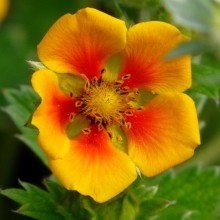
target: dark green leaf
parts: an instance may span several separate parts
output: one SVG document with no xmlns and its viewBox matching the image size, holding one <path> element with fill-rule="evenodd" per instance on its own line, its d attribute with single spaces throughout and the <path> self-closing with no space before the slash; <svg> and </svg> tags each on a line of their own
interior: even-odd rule
<svg viewBox="0 0 220 220">
<path fill-rule="evenodd" d="M 20 90 L 14 89 L 8 89 L 4 90 L 4 94 L 5 98 L 8 103 L 8 106 L 2 109 L 12 118 L 12 119 L 16 125 L 22 133 L 16 136 L 22 141 L 43 161 L 46 166 L 47 164 L 47 158 L 45 154 L 39 146 L 38 147 L 37 140 L 37 130 L 32 129 L 28 128 L 25 126 L 27 122 L 31 116 L 36 107 L 39 102 L 39 99 L 30 86 L 21 86 Z"/>
<path fill-rule="evenodd" d="M 65 220 L 84 219 L 88 219 L 88 213 L 85 209 L 81 207 L 80 199 L 80 195 L 75 192 L 67 190 L 58 183 L 56 182 L 45 180 L 44 183 L 48 191 L 39 188 L 31 184 L 23 182 L 20 182 L 23 188 L 24 189 L 10 189 L 2 190 L 1 194 L 2 194 L 20 204 L 21 206 L 17 211 L 18 213 L 40 220 Z"/>
<path fill-rule="evenodd" d="M 155 199 L 151 199 L 144 201 L 146 202 L 141 203 L 140 210 L 136 218 L 136 220 L 144 220 L 151 219 L 151 217 L 155 216 L 160 214 L 161 211 L 165 209 L 169 206 L 173 204 L 174 204 L 174 202 L 163 199 L 153 198 Z"/>
<path fill-rule="evenodd" d="M 165 210 L 158 215 L 158 220 L 182 219 L 201 220 L 216 219 L 220 219 L 220 189 L 219 185 L 220 181 L 219 168 L 200 169 L 197 167 L 192 167 L 187 169 L 176 175 L 172 172 L 167 172 L 153 179 L 152 184 L 158 183 L 160 186 L 158 191 L 157 196 L 168 199 L 171 201 L 176 201 L 174 205 Z"/>
<path fill-rule="evenodd" d="M 123 204 L 123 198 L 119 198 L 114 200 L 113 200 L 102 205 L 97 209 L 96 210 L 97 216 L 99 220 L 109 220 L 116 219 L 120 220 L 120 216 L 123 208 L 122 202 Z"/>
<path fill-rule="evenodd" d="M 34 185 L 22 182 L 21 183 L 25 190 L 21 189 L 7 189 L 2 191 L 2 194 L 15 201 L 22 205 L 17 211 L 18 213 L 23 214 L 36 219 L 43 220 L 51 219 L 60 220 L 64 220 L 64 218 L 58 213 L 57 212 L 57 208 L 55 203 L 47 192 L 42 190 Z"/>
<path fill-rule="evenodd" d="M 47 180 L 44 181 L 44 185 L 45 185 L 47 189 L 50 194 L 51 197 L 56 201 L 62 200 L 62 196 L 63 198 L 67 192 L 67 190 L 62 186 L 60 184 L 53 181 Z"/>
<path fill-rule="evenodd" d="M 210 97 L 214 99 L 218 99 L 220 88 L 220 70 L 218 69 L 213 68 L 212 66 L 208 66 L 201 64 L 194 64 L 192 65 L 193 81 L 193 85 L 191 89 L 197 92 L 201 93 Z"/>
</svg>

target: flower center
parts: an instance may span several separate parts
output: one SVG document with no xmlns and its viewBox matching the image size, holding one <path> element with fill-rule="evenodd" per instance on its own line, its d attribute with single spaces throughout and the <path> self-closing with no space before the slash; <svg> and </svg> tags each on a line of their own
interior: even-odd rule
<svg viewBox="0 0 220 220">
<path fill-rule="evenodd" d="M 118 112 L 118 110 L 122 110 L 125 103 L 124 102 L 121 96 L 116 92 L 114 88 L 110 87 L 112 86 L 107 84 L 103 82 L 99 85 L 98 84 L 90 87 L 89 94 L 85 94 L 81 99 L 84 103 L 85 107 L 84 108 L 84 113 L 88 114 L 91 117 L 93 117 L 97 119 L 100 118 L 105 121 L 111 122 L 112 118 L 112 117 L 117 116 Z"/>
<path fill-rule="evenodd" d="M 90 82 L 88 79 L 82 95 L 76 103 L 76 107 L 80 107 L 80 114 L 84 115 L 87 118 L 93 123 L 98 124 L 99 129 L 105 128 L 110 125 L 117 123 L 128 128 L 130 127 L 130 124 L 126 122 L 126 116 L 132 115 L 132 109 L 129 102 L 134 100 L 137 95 L 137 91 L 135 94 L 135 90 L 131 90 L 127 87 L 122 87 L 124 81 L 120 80 L 113 82 L 105 82 L 100 77 L 99 81 L 95 76 Z"/>
</svg>

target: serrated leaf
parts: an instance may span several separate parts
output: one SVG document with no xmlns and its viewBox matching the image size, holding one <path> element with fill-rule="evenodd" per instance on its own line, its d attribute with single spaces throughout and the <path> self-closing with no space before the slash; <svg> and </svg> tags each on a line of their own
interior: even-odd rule
<svg viewBox="0 0 220 220">
<path fill-rule="evenodd" d="M 22 205 L 22 209 L 21 207 L 17 212 L 27 216 L 31 217 L 35 219 L 42 220 L 49 220 L 47 219 L 56 220 L 65 220 L 65 218 L 57 213 L 50 213 L 48 209 L 46 210 L 45 211 L 32 209 L 31 205 L 24 205 L 23 207 Z"/>
<path fill-rule="evenodd" d="M 153 217 L 159 214 L 160 214 L 161 211 L 165 209 L 169 206 L 173 204 L 174 204 L 174 202 L 163 199 L 155 198 L 153 199 L 151 199 L 147 200 L 141 204 L 139 213 L 135 219 L 138 220 L 147 220 L 152 218 L 150 217 Z"/>
<path fill-rule="evenodd" d="M 51 197 L 56 201 L 62 200 L 62 196 L 63 198 L 66 194 L 67 190 L 58 183 L 48 180 L 46 180 L 44 181 L 44 185 L 45 185 L 47 189 L 50 194 Z"/>
<path fill-rule="evenodd" d="M 37 135 L 37 130 L 31 129 L 26 127 L 25 125 L 35 109 L 37 104 L 39 103 L 39 98 L 30 86 L 21 86 L 19 90 L 15 89 L 8 89 L 4 90 L 4 96 L 7 102 L 8 102 L 8 106 L 2 108 L 11 118 L 22 133 L 16 136 L 27 145 L 43 162 L 47 167 L 48 165 L 47 158 L 45 154 L 42 149 L 38 146 L 36 137 Z"/>
<path fill-rule="evenodd" d="M 95 202 L 89 197 L 83 196 L 76 192 L 67 190 L 56 181 L 49 180 L 45 180 L 44 184 L 48 190 L 46 191 L 28 183 L 20 182 L 23 188 L 24 189 L 6 189 L 0 193 L 4 195 L 20 204 L 22 206 L 16 211 L 19 213 L 37 219 L 42 220 L 53 219 L 57 220 L 74 219 L 109 220 L 117 219 L 118 220 L 134 220 L 138 219 L 143 220 L 149 220 L 171 204 L 171 202 L 167 200 L 159 198 L 153 198 L 158 188 L 153 186 L 143 187 L 147 180 L 140 179 L 142 181 L 138 181 L 125 192 L 105 203 L 100 204 Z"/>
<path fill-rule="evenodd" d="M 3 190 L 2 189 L 1 194 L 6 196 L 12 200 L 13 200 L 18 203 L 20 204 L 24 204 L 28 202 L 29 200 L 28 196 L 27 198 L 26 196 L 26 192 L 24 190 L 13 188 L 9 189 Z"/>
<path fill-rule="evenodd" d="M 36 219 L 42 220 L 53 219 L 60 220 L 64 220 L 64 218 L 60 214 L 55 211 L 56 209 L 56 205 L 55 203 L 47 192 L 31 184 L 30 184 L 22 182 L 21 183 L 25 190 L 21 189 L 7 189 L 2 191 L 2 194 L 22 205 L 17 211 L 18 213 L 23 214 Z"/>
<path fill-rule="evenodd" d="M 148 183 L 148 179 L 143 177 L 144 178 L 140 178 L 136 181 L 135 182 L 132 187 L 132 193 L 136 196 L 139 201 L 143 202 L 150 199 L 154 198 L 158 190 L 158 186 L 150 186 Z"/>
<path fill-rule="evenodd" d="M 55 182 L 46 180 L 44 183 L 49 191 L 46 191 L 34 185 L 24 182 L 20 182 L 23 188 L 24 189 L 10 189 L 2 190 L 1 193 L 2 194 L 20 204 L 21 206 L 17 211 L 18 213 L 40 220 L 61 220 L 84 219 L 89 219 L 88 214 L 86 210 L 80 206 L 80 195 L 75 192 L 66 190 L 64 187 Z"/>
<path fill-rule="evenodd" d="M 200 220 L 213 219 L 220 219 L 220 189 L 219 185 L 220 181 L 220 177 L 219 168 L 200 169 L 197 167 L 192 167 L 175 175 L 171 172 L 167 172 L 153 179 L 152 184 L 158 183 L 160 187 L 158 191 L 157 196 L 165 198 L 176 201 L 176 203 L 172 206 L 160 213 L 157 219 L 159 220 L 180 219 Z"/>
</svg>

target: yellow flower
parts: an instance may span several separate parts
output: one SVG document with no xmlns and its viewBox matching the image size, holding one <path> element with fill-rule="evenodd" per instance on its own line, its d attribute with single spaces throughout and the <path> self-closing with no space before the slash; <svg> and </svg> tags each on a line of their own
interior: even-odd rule
<svg viewBox="0 0 220 220">
<path fill-rule="evenodd" d="M 0 0 L 0 22 L 4 19 L 7 14 L 9 6 L 9 0 Z"/>
<path fill-rule="evenodd" d="M 50 166 L 54 174 L 68 190 L 76 190 L 84 195 L 89 195 L 99 202 L 103 202 L 110 199 L 121 192 L 137 178 L 137 168 L 146 176 L 153 176 L 191 157 L 196 147 L 200 142 L 199 130 L 195 106 L 191 98 L 183 93 L 191 84 L 191 63 L 189 55 L 167 61 L 164 56 L 180 42 L 185 40 L 184 36 L 172 25 L 156 21 L 139 23 L 127 30 L 124 22 L 94 9 L 87 8 L 78 11 L 75 15 L 66 14 L 56 22 L 42 40 L 38 47 L 39 58 L 46 68 L 37 71 L 33 74 L 32 81 L 33 87 L 43 100 L 33 115 L 32 124 L 39 129 L 38 142 L 48 156 Z"/>
</svg>

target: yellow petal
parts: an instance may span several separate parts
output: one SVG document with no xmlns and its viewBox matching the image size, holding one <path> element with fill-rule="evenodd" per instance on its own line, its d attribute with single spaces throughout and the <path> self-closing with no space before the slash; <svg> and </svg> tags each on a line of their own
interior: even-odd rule
<svg viewBox="0 0 220 220">
<path fill-rule="evenodd" d="M 65 132 L 66 125 L 69 121 L 70 114 L 75 111 L 75 103 L 74 99 L 64 95 L 61 91 L 58 84 L 58 79 L 55 73 L 51 71 L 47 70 L 39 70 L 33 74 L 32 79 L 32 84 L 34 89 L 40 96 L 42 100 L 40 105 L 34 113 L 32 119 L 32 124 L 38 128 L 39 130 L 38 140 L 39 144 L 49 157 L 58 158 L 62 157 L 69 151 L 69 147 L 70 141 L 67 136 Z"/>
<path fill-rule="evenodd" d="M 131 74 L 131 78 L 125 82 L 130 88 L 144 88 L 159 94 L 166 92 L 182 92 L 191 86 L 191 65 L 190 56 L 184 56 L 167 61 L 164 57 L 181 42 L 185 41 L 186 37 L 181 34 L 178 29 L 171 25 L 163 22 L 153 21 L 151 22 L 146 22 L 135 25 L 128 30 L 128 37 L 124 57 L 124 67 L 121 73 L 121 76 L 128 73 Z"/>
<path fill-rule="evenodd" d="M 120 51 L 125 47 L 126 39 L 126 32 L 127 30 L 124 22 L 108 15 L 95 9 L 89 8 L 79 10 L 75 15 L 67 14 L 60 18 L 51 28 L 38 46 L 38 54 L 42 62 L 53 71 L 61 73 L 73 73 L 78 74 L 83 73 L 89 78 L 96 76 L 100 76 L 100 71 L 102 70 L 105 60 L 114 54 Z"/>
<path fill-rule="evenodd" d="M 137 177 L 135 165 L 133 163 L 126 154 L 112 146 L 105 130 L 99 131 L 95 126 L 91 128 L 91 133 L 86 135 L 82 135 L 76 140 L 71 140 L 71 150 L 64 158 L 55 160 L 49 158 L 49 163 L 53 172 L 55 175 L 67 189 L 76 190 L 82 194 L 91 196 L 96 202 L 104 202 L 112 198 L 121 192 L 133 182 Z"/>
<path fill-rule="evenodd" d="M 8 12 L 9 4 L 9 0 L 0 0 L 0 22 L 4 19 Z"/>
<path fill-rule="evenodd" d="M 191 98 L 184 94 L 175 94 L 171 95 L 159 95 L 155 98 L 146 106 L 144 110 L 135 112 L 133 116 L 127 118 L 131 125 L 130 129 L 125 130 L 128 138 L 128 153 L 131 158 L 139 168 L 144 175 L 149 176 L 155 175 L 189 158 L 193 155 L 195 149 L 200 142 L 200 139 L 198 123 L 196 111 L 194 104 Z"/>
</svg>

